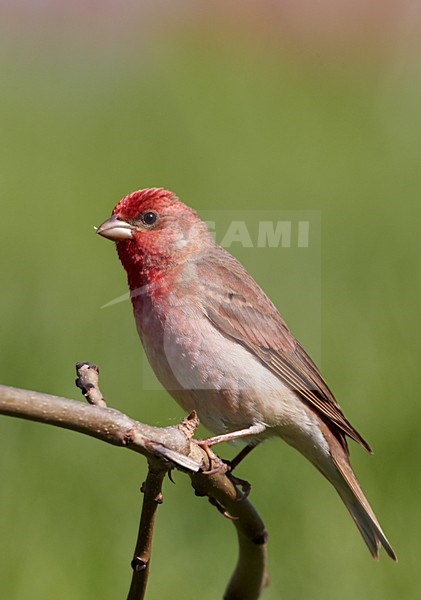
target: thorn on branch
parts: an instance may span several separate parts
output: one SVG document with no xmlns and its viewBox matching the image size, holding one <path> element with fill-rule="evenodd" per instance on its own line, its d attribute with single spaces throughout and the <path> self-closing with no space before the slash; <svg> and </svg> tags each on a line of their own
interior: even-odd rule
<svg viewBox="0 0 421 600">
<path fill-rule="evenodd" d="M 84 396 L 90 404 L 98 406 L 106 407 L 106 403 L 98 386 L 99 372 L 99 368 L 90 361 L 76 363 L 77 378 L 75 382 L 77 387 L 81 389 Z"/>
</svg>

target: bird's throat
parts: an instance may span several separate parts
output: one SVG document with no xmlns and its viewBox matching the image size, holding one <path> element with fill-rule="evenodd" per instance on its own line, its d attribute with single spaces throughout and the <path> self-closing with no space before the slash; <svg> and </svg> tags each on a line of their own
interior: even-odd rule
<svg viewBox="0 0 421 600">
<path fill-rule="evenodd" d="M 133 242 L 126 241 L 117 244 L 117 249 L 120 260 L 127 274 L 131 297 L 133 303 L 141 303 L 144 296 L 146 295 L 154 297 L 162 295 L 165 291 L 166 284 L 165 279 L 165 275 L 169 269 L 173 266 L 169 260 L 164 260 L 161 254 L 159 261 L 154 259 L 154 255 L 142 253 Z"/>
</svg>

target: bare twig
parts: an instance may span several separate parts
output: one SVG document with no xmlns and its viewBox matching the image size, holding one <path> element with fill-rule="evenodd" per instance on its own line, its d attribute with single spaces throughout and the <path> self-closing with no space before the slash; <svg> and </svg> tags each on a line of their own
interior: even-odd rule
<svg viewBox="0 0 421 600">
<path fill-rule="evenodd" d="M 141 487 L 141 491 L 144 495 L 142 505 L 141 515 L 136 545 L 133 558 L 131 564 L 133 572 L 130 589 L 127 600 L 142 600 L 145 596 L 147 583 L 149 575 L 152 546 L 152 542 L 157 506 L 163 503 L 162 486 L 166 474 L 171 472 L 167 466 L 163 465 L 161 461 L 153 460 L 148 460 L 148 475 Z M 190 441 L 199 423 L 196 413 L 194 412 L 189 415 L 178 425 L 178 428 Z"/>
<path fill-rule="evenodd" d="M 225 600 L 256 600 L 267 582 L 266 565 L 266 532 L 262 521 L 251 504 L 222 469 L 216 474 L 204 475 L 201 470 L 211 470 L 215 465 L 211 464 L 207 453 L 191 439 L 198 422 L 194 413 L 177 426 L 158 428 L 141 423 L 116 410 L 100 405 L 93 405 L 51 395 L 0 385 L 0 414 L 8 415 L 46 423 L 80 432 L 111 444 L 127 448 L 144 455 L 161 473 L 151 475 L 150 499 L 156 498 L 153 493 L 158 489 L 160 476 L 173 467 L 189 473 L 197 495 L 207 496 L 225 513 L 231 516 L 237 531 L 239 546 L 239 556 L 236 568 L 224 596 Z M 150 544 L 147 537 L 142 539 L 144 527 L 140 525 L 141 538 L 134 555 L 149 564 Z M 151 537 L 156 503 L 148 501 L 145 507 L 147 529 Z M 138 600 L 143 596 L 129 596 L 130 600 Z"/>
<path fill-rule="evenodd" d="M 99 368 L 91 362 L 87 361 L 85 362 L 80 362 L 76 363 L 77 378 L 75 383 L 77 387 L 81 389 L 84 396 L 90 404 L 106 407 L 106 403 L 100 391 L 98 383 L 99 375 Z"/>
<path fill-rule="evenodd" d="M 69 399 L 52 395 L 0 385 L 0 414 L 8 415 L 46 423 L 72 430 L 94 437 L 111 444 L 128 448 L 147 457 L 155 456 L 166 459 L 180 468 L 190 471 L 199 471 L 202 458 L 206 457 L 206 453 L 202 455 L 196 453 L 196 458 L 188 456 L 190 449 L 190 440 L 177 425 L 163 428 L 152 427 L 139 422 L 114 409 L 92 405 Z"/>
<path fill-rule="evenodd" d="M 149 574 L 152 543 L 153 532 L 156 512 L 158 505 L 163 502 L 162 491 L 162 487 L 163 481 L 168 470 L 156 461 L 155 462 L 149 461 L 148 474 L 146 479 L 142 486 L 141 490 L 144 494 L 139 528 L 136 546 L 133 558 L 131 565 L 133 570 L 131 584 L 127 600 L 143 600 L 145 596 L 147 582 Z"/>
<path fill-rule="evenodd" d="M 163 466 L 162 461 L 148 459 L 148 475 L 140 490 L 144 494 L 143 498 L 140 521 L 136 545 L 131 565 L 133 571 L 130 589 L 127 600 L 143 600 L 145 596 L 150 567 L 150 562 L 155 518 L 157 506 L 162 503 L 162 484 L 168 470 L 168 466 Z M 91 362 L 78 362 L 76 366 L 77 375 L 76 386 L 81 389 L 84 396 L 90 404 L 106 407 L 106 403 L 99 388 L 99 368 Z M 191 439 L 194 429 L 189 434 Z"/>
</svg>

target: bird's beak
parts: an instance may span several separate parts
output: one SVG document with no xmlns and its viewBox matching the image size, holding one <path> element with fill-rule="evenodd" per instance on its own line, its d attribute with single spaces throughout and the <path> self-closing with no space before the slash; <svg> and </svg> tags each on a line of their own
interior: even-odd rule
<svg viewBox="0 0 421 600">
<path fill-rule="evenodd" d="M 127 222 L 119 219 L 117 215 L 113 215 L 106 220 L 96 229 L 96 233 L 106 238 L 116 242 L 125 240 L 132 239 L 133 227 Z"/>
</svg>

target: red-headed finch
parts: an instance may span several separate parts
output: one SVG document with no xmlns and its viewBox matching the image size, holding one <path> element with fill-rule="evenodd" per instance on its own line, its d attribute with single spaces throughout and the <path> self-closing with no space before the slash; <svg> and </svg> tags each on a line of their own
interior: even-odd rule
<svg viewBox="0 0 421 600">
<path fill-rule="evenodd" d="M 215 242 L 196 212 L 184 204 L 171 192 L 160 188 L 152 188 L 133 192 L 120 200 L 110 217 L 98 228 L 97 233 L 116 242 L 118 254 L 127 274 L 137 329 L 150 363 L 158 379 L 185 411 L 196 411 L 202 423 L 216 435 L 209 443 L 244 437 L 247 445 L 242 455 L 261 441 L 278 435 L 305 456 L 332 484 L 350 512 L 372 555 L 376 558 L 381 545 L 392 559 L 396 557 L 354 475 L 348 457 L 347 436 L 370 451 L 369 445 L 348 421 L 317 368 L 287 327 L 273 304 L 240 263 Z"/>
</svg>

